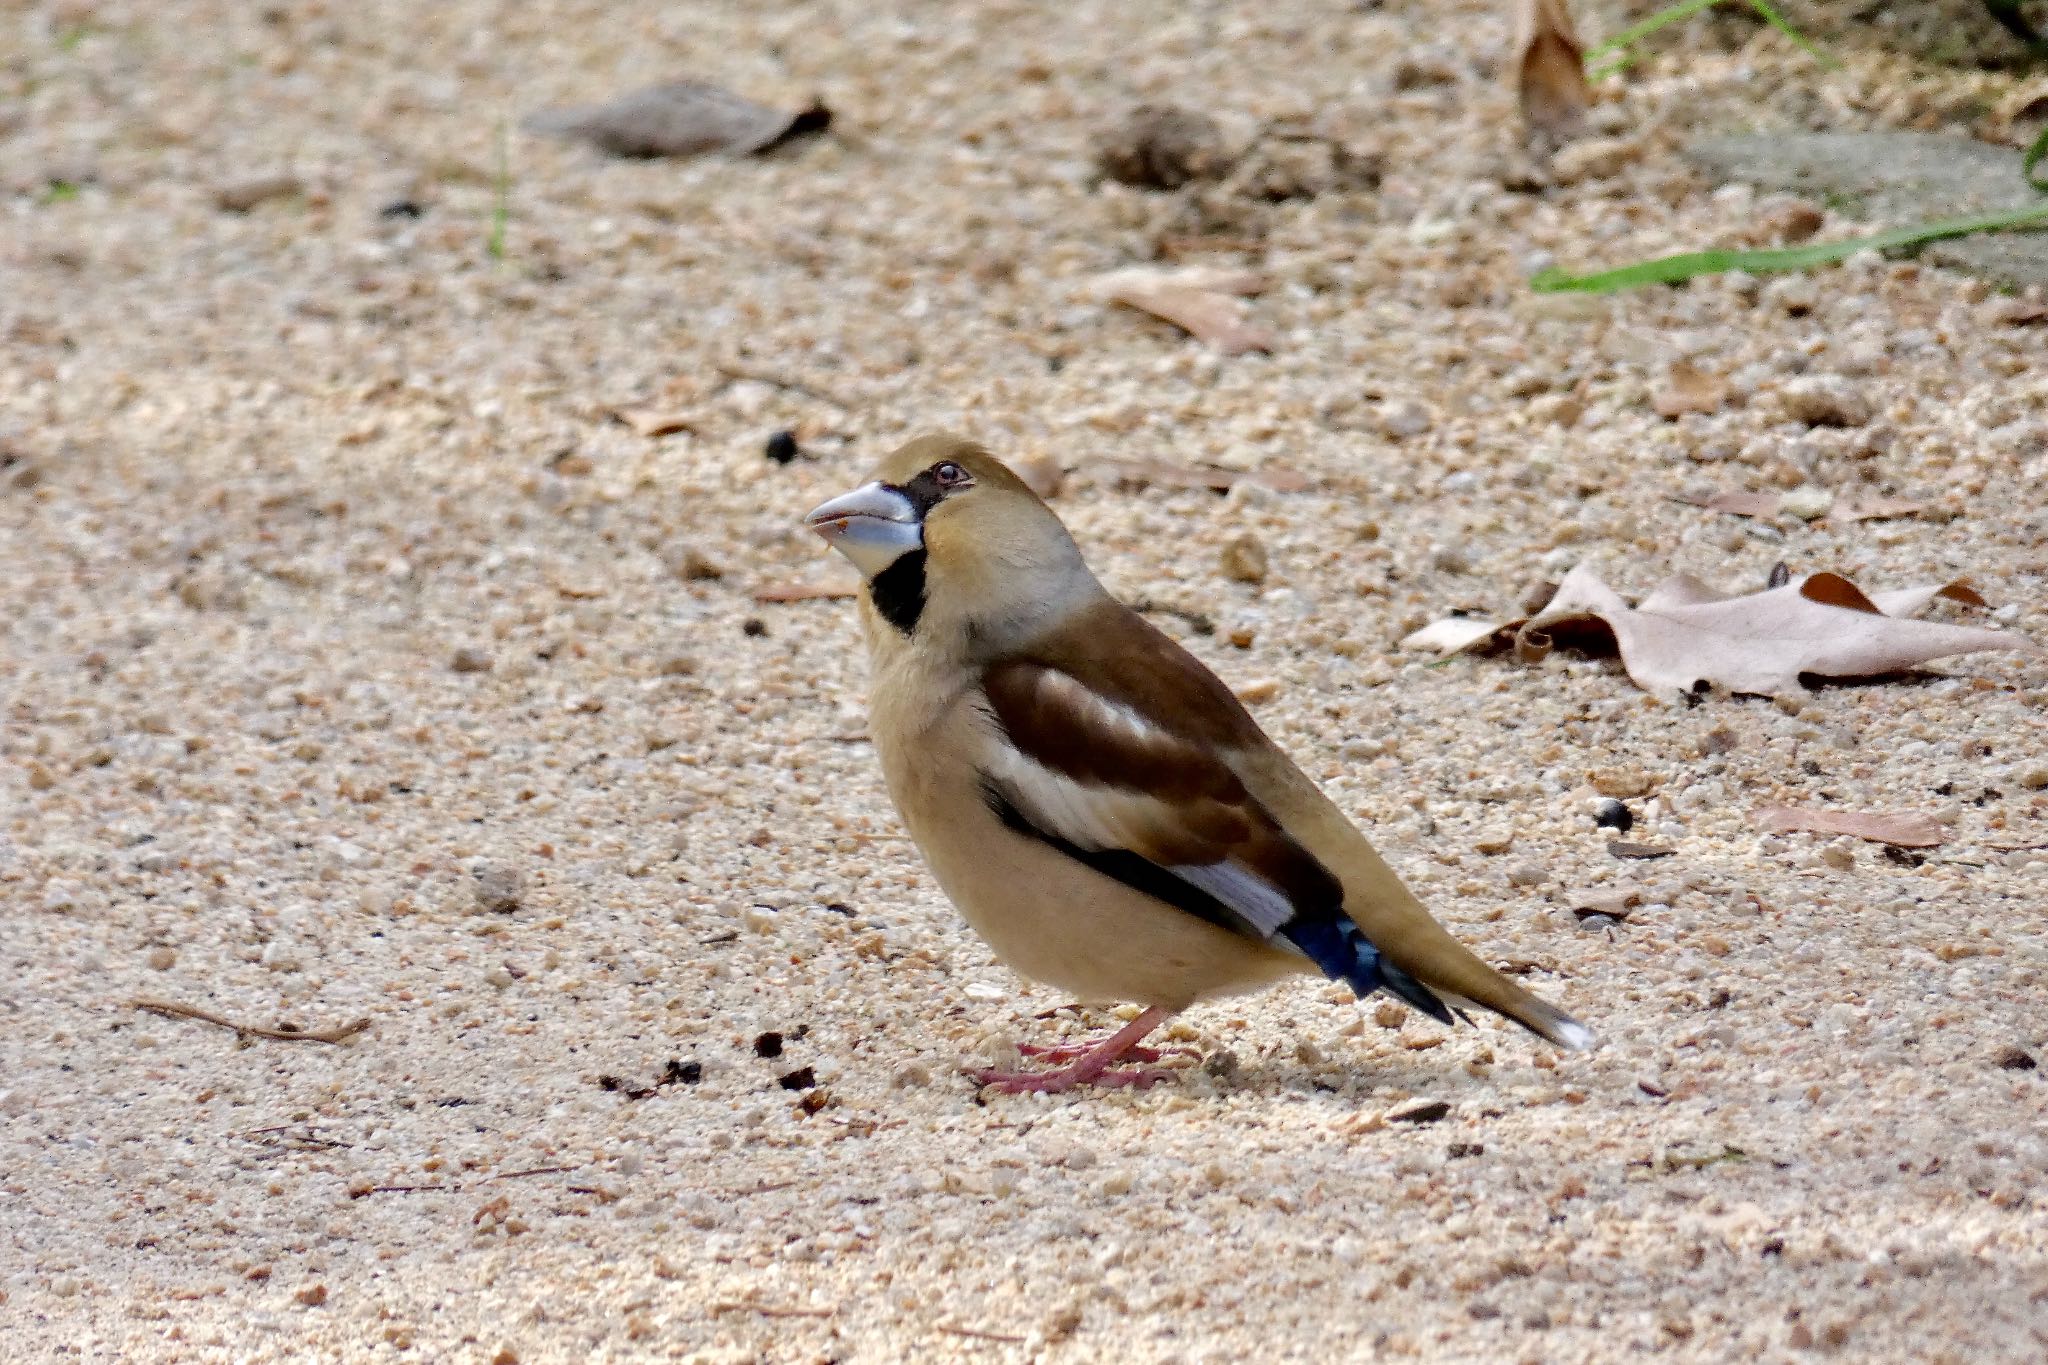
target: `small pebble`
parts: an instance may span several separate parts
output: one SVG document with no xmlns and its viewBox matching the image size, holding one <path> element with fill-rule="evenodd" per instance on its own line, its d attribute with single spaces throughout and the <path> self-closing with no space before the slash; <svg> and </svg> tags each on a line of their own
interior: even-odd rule
<svg viewBox="0 0 2048 1365">
<path fill-rule="evenodd" d="M 487 913 L 510 913 L 519 909 L 523 903 L 525 876 L 516 868 L 501 863 L 489 863 L 477 868 L 474 889 L 477 908 Z"/>
<path fill-rule="evenodd" d="M 147 964 L 151 969 L 158 971 L 169 971 L 177 961 L 177 952 L 166 946 L 156 946 L 149 951 L 146 958 Z"/>
<path fill-rule="evenodd" d="M 794 433 L 788 430 L 777 430 L 765 442 L 764 453 L 767 459 L 779 465 L 787 465 L 799 458 L 801 451 Z"/>
<path fill-rule="evenodd" d="M 1872 416 L 1869 403 L 1843 379 L 1832 377 L 1803 377 L 1789 381 L 1781 388 L 1779 396 L 1788 417 L 1809 426 L 1847 428 L 1864 426 Z"/>
<path fill-rule="evenodd" d="M 2027 1071 L 2036 1069 L 2038 1064 L 2034 1056 L 2018 1045 L 2007 1045 L 1996 1054 L 1995 1062 L 2002 1069 L 2016 1071 Z"/>
<path fill-rule="evenodd" d="M 451 658 L 450 666 L 454 672 L 468 674 L 488 672 L 494 667 L 493 655 L 484 650 L 471 646 L 463 646 L 455 650 Z"/>
<path fill-rule="evenodd" d="M 215 204 L 223 210 L 245 214 L 267 201 L 297 194 L 304 188 L 298 178 L 288 173 L 271 173 L 250 176 L 218 186 L 214 193 Z"/>
<path fill-rule="evenodd" d="M 1233 538 L 1222 548 L 1220 559 L 1222 571 L 1232 582 L 1261 583 L 1266 579 L 1269 568 L 1268 556 L 1262 542 L 1246 532 Z"/>
<path fill-rule="evenodd" d="M 1580 917 L 1578 923 L 1582 929 L 1593 931 L 1611 929 L 1622 922 L 1613 916 L 1603 913 L 1589 913 Z"/>
<path fill-rule="evenodd" d="M 754 1039 L 753 1049 L 757 1057 L 766 1058 L 777 1058 L 783 1054 L 784 1037 L 779 1031 L 766 1031 L 761 1033 Z"/>
<path fill-rule="evenodd" d="M 1517 865 L 1509 869 L 1506 876 L 1510 885 L 1521 887 L 1533 887 L 1542 885 L 1550 881 L 1550 873 L 1545 867 L 1531 863 Z"/>
<path fill-rule="evenodd" d="M 1430 1124 L 1441 1120 L 1450 1114 L 1451 1106 L 1447 1101 L 1425 1100 L 1416 1102 L 1390 1112 L 1385 1117 L 1390 1123 Z"/>
</svg>

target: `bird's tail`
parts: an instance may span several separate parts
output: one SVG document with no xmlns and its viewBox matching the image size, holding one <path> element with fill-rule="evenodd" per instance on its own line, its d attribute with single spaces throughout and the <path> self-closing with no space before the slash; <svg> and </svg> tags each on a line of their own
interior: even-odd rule
<svg viewBox="0 0 2048 1365">
<path fill-rule="evenodd" d="M 1331 978 L 1346 981 L 1362 999 L 1381 988 L 1419 1011 L 1446 1024 L 1453 1024 L 1460 1005 L 1472 1005 L 1499 1014 L 1564 1050 L 1590 1050 L 1597 1041 L 1591 1030 L 1567 1013 L 1513 983 L 1443 933 L 1426 969 L 1417 964 L 1426 980 L 1394 963 L 1349 918 L 1311 922 L 1296 918 L 1280 931 Z"/>
</svg>

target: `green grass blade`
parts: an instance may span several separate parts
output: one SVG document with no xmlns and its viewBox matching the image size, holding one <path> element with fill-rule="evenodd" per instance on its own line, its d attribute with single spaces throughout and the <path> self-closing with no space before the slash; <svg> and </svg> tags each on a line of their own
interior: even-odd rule
<svg viewBox="0 0 2048 1365">
<path fill-rule="evenodd" d="M 2038 136 L 2025 153 L 2022 164 L 2022 173 L 2032 187 L 2048 194 L 2048 180 L 2035 175 L 2035 168 L 2048 154 L 2048 127 L 2044 127 L 2042 133 Z"/>
<path fill-rule="evenodd" d="M 1595 59 L 1631 46 L 1644 37 L 1670 24 L 1678 22 L 1717 4 L 1721 0 L 1680 0 L 1680 2 L 1642 20 L 1596 46 L 1585 54 L 1585 61 L 1590 65 Z"/>
<path fill-rule="evenodd" d="M 496 167 L 492 213 L 486 244 L 487 253 L 493 261 L 503 263 L 507 252 L 507 236 L 510 218 L 510 199 L 509 142 L 508 125 L 501 119 L 497 130 Z"/>
<path fill-rule="evenodd" d="M 1977 216 L 1949 219 L 1889 230 L 1864 237 L 1792 247 L 1749 250 L 1713 250 L 1669 256 L 1591 274 L 1575 276 L 1553 267 L 1540 273 L 1529 282 L 1537 293 L 1572 292 L 1604 293 L 1649 284 L 1678 283 L 1699 276 L 1738 270 L 1756 273 L 1805 269 L 1838 262 L 1860 251 L 1904 248 L 1966 235 L 2048 223 L 2048 200 L 2033 205 Z"/>
<path fill-rule="evenodd" d="M 1766 0 L 1744 0 L 1763 19 L 1807 53 L 1824 68 L 1839 69 L 1839 62 L 1824 53 L 1795 28 Z"/>
</svg>

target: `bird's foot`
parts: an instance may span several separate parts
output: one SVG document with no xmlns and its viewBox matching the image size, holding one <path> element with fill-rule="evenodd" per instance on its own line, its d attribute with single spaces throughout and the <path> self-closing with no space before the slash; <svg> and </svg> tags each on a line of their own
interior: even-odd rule
<svg viewBox="0 0 2048 1365">
<path fill-rule="evenodd" d="M 1146 1062 L 1159 1060 L 1161 1052 L 1139 1046 L 1143 1038 L 1167 1019 L 1171 1012 L 1154 1006 L 1144 1011 L 1114 1035 L 1092 1044 L 1028 1045 L 1021 1049 L 1027 1055 L 1071 1061 L 1067 1066 L 1044 1072 L 1007 1071 L 991 1068 L 971 1072 L 979 1084 L 1007 1093 L 1061 1093 L 1084 1084 L 1143 1088 L 1170 1076 L 1172 1072 L 1143 1068 L 1115 1068 L 1114 1064 L 1128 1059 Z"/>
<path fill-rule="evenodd" d="M 1035 1093 L 1058 1094 L 1086 1085 L 1114 1088 L 1127 1086 L 1141 1089 L 1174 1076 L 1173 1071 L 1154 1068 L 1105 1068 L 1091 1071 L 1079 1064 L 1043 1072 L 1005 1071 L 993 1068 L 985 1068 L 970 1073 L 980 1085 L 1008 1094 Z"/>
</svg>

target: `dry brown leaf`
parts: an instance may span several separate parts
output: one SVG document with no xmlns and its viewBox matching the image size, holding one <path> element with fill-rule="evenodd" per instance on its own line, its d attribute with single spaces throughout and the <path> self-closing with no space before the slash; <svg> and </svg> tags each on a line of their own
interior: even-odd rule
<svg viewBox="0 0 2048 1365">
<path fill-rule="evenodd" d="M 1772 589 L 1740 596 L 1723 594 L 1687 576 L 1674 577 L 1633 607 L 1583 565 L 1567 575 L 1550 605 L 1518 628 L 1523 637 L 1569 622 L 1600 621 L 1613 633 L 1628 675 L 1643 689 L 1669 697 L 1711 684 L 1736 692 L 1770 695 L 1803 691 L 1799 676 L 1865 677 L 1893 672 L 1937 658 L 1989 650 L 2047 651 L 2021 636 L 1978 627 L 1912 620 L 1887 612 L 1916 610 L 1937 596 L 1967 590 L 1967 585 L 1897 590 L 1874 601 L 1838 574 L 1818 573 Z"/>
<path fill-rule="evenodd" d="M 1238 296 L 1256 294 L 1264 288 L 1264 279 L 1254 272 L 1195 266 L 1170 269 L 1131 267 L 1099 276 L 1091 283 L 1090 292 L 1103 301 L 1124 304 L 1172 323 L 1226 355 L 1273 350 L 1278 340 L 1271 330 L 1250 320 Z"/>
<path fill-rule="evenodd" d="M 1109 459 L 1101 463 L 1121 481 L 1166 488 L 1206 489 L 1219 492 L 1227 491 L 1239 483 L 1259 484 L 1276 492 L 1289 493 L 1302 491 L 1312 486 L 1312 481 L 1304 474 L 1283 466 L 1270 466 L 1257 470 L 1236 470 L 1213 466 L 1186 466 L 1159 460 L 1129 460 Z"/>
<path fill-rule="evenodd" d="M 1554 144 L 1572 138 L 1581 128 L 1592 99 L 1584 68 L 1583 52 L 1564 0 L 1517 0 L 1517 28 L 1513 69 L 1520 110 L 1531 133 Z"/>
<path fill-rule="evenodd" d="M 764 584 L 756 588 L 753 594 L 754 601 L 765 603 L 786 603 L 825 599 L 841 599 L 855 596 L 859 591 L 858 585 L 853 583 L 779 581 Z"/>
<path fill-rule="evenodd" d="M 1728 387 L 1723 380 L 1700 369 L 1687 360 L 1677 360 L 1668 367 L 1663 382 L 1653 393 L 1651 399 L 1653 410 L 1661 417 L 1671 420 L 1688 413 L 1711 413 L 1724 405 L 1729 395 Z"/>
<path fill-rule="evenodd" d="M 643 437 L 656 438 L 696 429 L 698 418 L 682 413 L 649 408 L 622 408 L 612 411 L 613 418 L 627 426 Z"/>
<path fill-rule="evenodd" d="M 1771 806 L 1758 808 L 1751 816 L 1755 824 L 1767 833 L 1806 832 L 1848 836 L 1908 848 L 1926 848 L 1940 845 L 1947 837 L 1945 829 L 1933 816 L 1918 813 L 1898 814 L 1864 813 Z"/>
<path fill-rule="evenodd" d="M 683 80 L 641 89 L 600 105 L 543 111 L 525 119 L 524 128 L 535 133 L 584 141 L 616 156 L 637 158 L 695 155 L 714 152 L 742 155 L 764 153 L 797 137 L 827 129 L 832 113 L 819 103 L 793 114 L 771 109 L 704 82 Z"/>
</svg>

